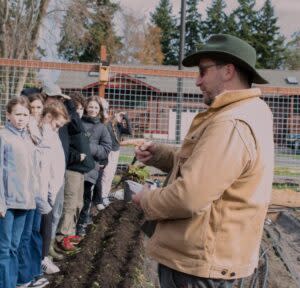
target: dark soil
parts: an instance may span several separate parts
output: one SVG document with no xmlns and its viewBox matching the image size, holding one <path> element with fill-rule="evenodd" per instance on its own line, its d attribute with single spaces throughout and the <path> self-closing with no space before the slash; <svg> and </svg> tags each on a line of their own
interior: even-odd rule
<svg viewBox="0 0 300 288">
<path fill-rule="evenodd" d="M 94 224 L 89 228 L 87 236 L 80 245 L 80 251 L 76 254 L 68 256 L 63 261 L 58 262 L 61 272 L 50 277 L 50 287 L 73 288 L 150 288 L 159 287 L 158 282 L 156 264 L 144 255 L 145 235 L 139 230 L 143 219 L 141 211 L 133 204 L 122 201 L 116 201 L 107 208 L 99 213 L 94 219 Z M 295 210 L 291 215 L 296 221 L 291 221 L 286 217 L 281 217 L 285 212 L 280 214 L 276 221 L 266 224 L 261 247 L 261 255 L 258 272 L 250 277 L 244 279 L 243 283 L 237 282 L 235 287 L 252 288 L 295 288 L 300 287 L 297 277 L 300 273 L 300 259 L 299 255 L 300 245 L 299 210 Z"/>
<path fill-rule="evenodd" d="M 132 204 L 121 201 L 116 201 L 107 208 L 99 213 L 94 219 L 94 223 L 90 228 L 86 237 L 80 244 L 80 250 L 77 254 L 68 256 L 65 260 L 58 264 L 61 270 L 61 272 L 52 276 L 50 280 L 50 287 L 72 288 L 87 287 L 114 287 L 118 288 L 125 287 L 137 287 L 142 284 L 139 274 L 143 273 L 137 269 L 143 265 L 143 249 L 142 236 L 140 230 L 140 225 L 142 221 L 142 213 Z"/>
</svg>

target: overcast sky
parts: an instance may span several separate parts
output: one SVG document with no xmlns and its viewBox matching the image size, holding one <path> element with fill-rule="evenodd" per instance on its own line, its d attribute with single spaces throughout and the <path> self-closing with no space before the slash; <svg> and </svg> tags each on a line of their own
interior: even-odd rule
<svg viewBox="0 0 300 288">
<path fill-rule="evenodd" d="M 291 34 L 296 31 L 300 30 L 300 23 L 299 19 L 300 15 L 300 0 L 271 0 L 275 10 L 275 15 L 278 16 L 278 23 L 281 29 L 281 33 L 288 38 L 290 38 Z M 148 16 L 149 12 L 152 12 L 158 4 L 160 0 L 119 0 L 122 7 L 127 8 L 132 10 L 140 15 Z M 205 14 L 206 7 L 210 5 L 211 0 L 205 0 L 199 4 L 199 9 L 201 14 Z M 181 4 L 181 0 L 170 0 L 173 6 L 173 13 L 179 13 L 180 6 Z M 237 0 L 226 0 L 227 6 L 227 10 L 231 10 L 237 7 Z M 265 1 L 263 0 L 256 0 L 257 8 L 261 7 Z"/>
</svg>

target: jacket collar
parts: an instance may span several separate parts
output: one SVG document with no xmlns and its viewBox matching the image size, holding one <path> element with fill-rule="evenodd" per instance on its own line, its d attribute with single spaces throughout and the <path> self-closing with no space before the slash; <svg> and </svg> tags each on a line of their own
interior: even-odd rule
<svg viewBox="0 0 300 288">
<path fill-rule="evenodd" d="M 92 117 L 85 115 L 83 115 L 82 118 L 83 121 L 89 122 L 95 124 L 99 123 L 100 122 L 100 118 L 98 117 Z"/>
<path fill-rule="evenodd" d="M 235 90 L 231 90 L 225 91 L 218 95 L 214 100 L 209 109 L 217 109 L 232 103 L 236 102 L 250 98 L 257 97 L 261 96 L 261 90 L 258 88 L 251 88 L 249 89 Z"/>
<path fill-rule="evenodd" d="M 28 133 L 26 128 L 22 129 L 18 129 L 12 125 L 8 120 L 5 124 L 5 128 L 12 132 L 13 133 L 24 138 L 26 137 Z"/>
<path fill-rule="evenodd" d="M 240 101 L 252 98 L 261 96 L 261 90 L 258 88 L 250 88 L 252 89 L 235 90 L 231 90 L 225 91 L 218 95 L 214 100 L 207 110 L 198 113 L 193 120 L 188 133 L 192 133 L 202 122 L 210 117 L 219 109 L 227 105 Z"/>
</svg>

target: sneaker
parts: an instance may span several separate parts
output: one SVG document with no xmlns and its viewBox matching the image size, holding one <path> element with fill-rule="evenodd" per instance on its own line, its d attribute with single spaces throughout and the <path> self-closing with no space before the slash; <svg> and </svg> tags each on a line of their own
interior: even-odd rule
<svg viewBox="0 0 300 288">
<path fill-rule="evenodd" d="M 72 251 L 76 250 L 76 248 L 71 242 L 69 237 L 64 237 L 62 241 L 60 242 L 58 242 L 59 247 L 63 249 L 65 251 Z"/>
<path fill-rule="evenodd" d="M 88 220 L 87 218 L 86 226 L 88 226 L 94 224 L 93 220 L 91 216 L 89 216 Z"/>
<path fill-rule="evenodd" d="M 78 235 L 72 235 L 67 237 L 70 239 L 70 243 L 71 241 L 73 245 L 78 245 L 83 239 L 84 238 Z"/>
<path fill-rule="evenodd" d="M 103 198 L 103 202 L 102 200 L 104 206 L 106 207 L 110 205 L 111 203 L 109 199 L 110 198 Z"/>
<path fill-rule="evenodd" d="M 52 262 L 49 257 L 46 257 L 42 260 L 42 264 L 41 264 L 43 272 L 47 274 L 52 274 L 56 273 L 60 271 L 59 267 Z"/>
<path fill-rule="evenodd" d="M 58 252 L 55 250 L 59 248 L 57 247 L 56 243 L 56 240 L 54 239 L 52 239 L 51 242 L 49 249 L 49 254 L 53 259 L 58 260 L 62 260 L 64 259 L 64 255 L 59 252 Z"/>
<path fill-rule="evenodd" d="M 79 225 L 77 228 L 77 232 L 76 234 L 81 237 L 85 237 L 86 235 L 86 227 L 83 225 Z"/>
<path fill-rule="evenodd" d="M 18 285 L 17 284 L 16 288 L 24 288 L 28 287 L 31 283 L 31 281 L 29 282 L 24 284 Z"/>
<path fill-rule="evenodd" d="M 100 211 L 106 208 L 103 204 L 97 204 L 96 206 L 99 211 Z"/>
<path fill-rule="evenodd" d="M 64 255 L 60 253 L 59 253 L 55 250 L 54 245 L 51 245 L 49 249 L 49 254 L 53 259 L 58 260 L 62 260 L 64 259 Z"/>
<path fill-rule="evenodd" d="M 90 208 L 90 213 L 91 217 L 96 217 L 98 215 L 99 211 L 96 206 L 97 205 L 92 205 L 91 210 Z"/>
<path fill-rule="evenodd" d="M 41 288 L 46 286 L 49 285 L 49 281 L 45 278 L 40 278 L 36 280 L 34 280 L 29 284 L 30 285 L 26 287 L 30 288 Z"/>
</svg>

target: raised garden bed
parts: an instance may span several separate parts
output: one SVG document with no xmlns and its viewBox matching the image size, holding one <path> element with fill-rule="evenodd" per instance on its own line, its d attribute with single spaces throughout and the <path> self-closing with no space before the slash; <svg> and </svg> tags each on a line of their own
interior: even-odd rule
<svg viewBox="0 0 300 288">
<path fill-rule="evenodd" d="M 133 204 L 118 200 L 113 203 L 94 218 L 94 224 L 90 226 L 87 236 L 80 245 L 80 251 L 76 254 L 67 256 L 65 260 L 58 262 L 61 272 L 50 277 L 50 287 L 71 288 L 111 288 L 154 288 L 159 287 L 156 272 L 156 264 L 144 255 L 144 247 L 145 237 L 140 229 L 143 218 L 141 211 Z M 241 282 L 237 282 L 235 287 L 252 288 L 295 288 L 300 287 L 299 277 L 300 273 L 300 235 L 299 224 L 300 214 L 298 209 L 288 209 L 279 212 L 273 221 L 267 220 L 261 247 L 261 256 L 259 268 L 257 273 Z"/>
</svg>

